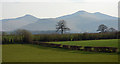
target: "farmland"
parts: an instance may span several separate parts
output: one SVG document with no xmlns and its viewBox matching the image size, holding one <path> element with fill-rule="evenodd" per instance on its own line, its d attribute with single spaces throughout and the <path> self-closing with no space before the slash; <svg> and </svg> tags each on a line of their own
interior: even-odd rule
<svg viewBox="0 0 120 64">
<path fill-rule="evenodd" d="M 105 40 L 93 40 L 79 41 L 68 41 L 54 42 L 45 42 L 48 43 L 52 43 L 66 45 L 71 45 L 84 46 L 94 46 L 98 47 L 96 46 L 107 47 L 118 47 L 118 39 L 107 39 Z"/>
<path fill-rule="evenodd" d="M 6 45 L 2 45 L 2 46 L 3 53 L 2 51 L 3 60 L 2 58 L 3 62 L 117 62 L 118 58 L 117 54 L 107 53 L 97 53 L 91 52 L 75 51 L 70 50 L 55 48 L 47 47 L 43 47 L 38 45 L 26 44 L 4 44 Z"/>
<path fill-rule="evenodd" d="M 80 34 L 47 34 L 34 35 L 26 33 L 24 34 L 19 34 L 7 35 L 3 35 L 2 42 L 3 43 L 2 48 L 2 61 L 5 62 L 117 62 L 118 58 L 118 57 L 117 53 L 103 53 L 107 50 L 110 51 L 107 49 L 102 49 L 103 52 L 93 52 L 83 51 L 86 50 L 85 46 L 99 47 L 109 47 L 107 48 L 113 47 L 118 48 L 118 40 L 117 33 L 94 33 L 86 34 L 88 33 Z M 77 50 L 65 49 L 63 45 L 62 47 L 64 48 L 54 48 L 53 44 L 67 45 L 68 46 L 72 45 L 81 46 L 85 48 L 81 50 Z M 51 42 L 51 46 L 50 47 L 47 45 L 48 47 L 43 46 L 45 45 L 45 44 L 50 44 Z M 92 49 L 92 51 L 96 51 L 97 48 Z M 42 47 L 41 42 L 43 45 Z"/>
</svg>

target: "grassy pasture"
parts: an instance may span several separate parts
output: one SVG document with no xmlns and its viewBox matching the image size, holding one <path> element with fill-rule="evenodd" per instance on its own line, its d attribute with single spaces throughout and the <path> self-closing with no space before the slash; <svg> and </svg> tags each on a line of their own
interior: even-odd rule
<svg viewBox="0 0 120 64">
<path fill-rule="evenodd" d="M 2 57 L 3 62 L 117 62 L 118 58 L 118 55 L 117 54 L 105 53 L 99 53 L 89 52 L 79 51 L 75 51 L 63 49 L 56 48 L 44 47 L 38 45 L 26 44 L 4 44 L 6 45 L 2 45 L 2 55 L 3 53 Z"/>
<path fill-rule="evenodd" d="M 105 40 L 93 40 L 79 41 L 68 41 L 54 42 L 45 42 L 48 43 L 52 43 L 66 45 L 71 45 L 84 46 L 94 46 L 98 47 L 96 46 L 107 47 L 118 47 L 118 39 L 107 39 Z"/>
</svg>

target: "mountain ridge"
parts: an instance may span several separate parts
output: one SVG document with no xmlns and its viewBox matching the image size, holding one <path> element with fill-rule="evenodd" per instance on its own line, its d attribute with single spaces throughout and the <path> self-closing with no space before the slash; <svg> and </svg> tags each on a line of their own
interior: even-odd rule
<svg viewBox="0 0 120 64">
<path fill-rule="evenodd" d="M 9 19 L 3 19 L 3 30 L 9 31 L 19 29 L 24 29 L 36 31 L 55 30 L 55 27 L 57 26 L 55 26 L 59 20 L 65 20 L 67 22 L 67 26 L 71 28 L 72 29 L 71 32 L 87 32 L 85 31 L 92 32 L 97 32 L 94 30 L 97 30 L 97 26 L 101 24 L 104 24 L 110 27 L 116 28 L 117 30 L 117 17 L 110 16 L 105 14 L 100 13 L 100 12 L 91 13 L 81 10 L 83 11 L 79 11 L 72 14 L 62 16 L 54 18 L 45 18 L 41 19 L 29 14 L 27 14 L 21 17 Z M 15 19 L 17 20 L 14 20 Z M 4 22 L 5 21 L 7 22 Z"/>
<path fill-rule="evenodd" d="M 13 19 L 21 18 L 22 17 L 29 16 L 36 17 L 37 19 L 37 17 L 30 14 L 26 14 L 24 15 L 19 17 L 13 18 L 8 18 L 8 20 Z M 83 12 L 84 13 L 91 13 L 83 10 L 81 10 L 70 14 L 62 15 L 64 16 L 71 15 L 77 13 Z M 118 17 L 110 16 L 110 15 L 99 12 L 95 12 L 90 14 L 101 14 L 105 15 L 116 18 Z M 51 18 L 38 18 L 41 19 L 53 19 Z M 6 19 L 2 19 L 2 20 L 6 20 L 7 18 Z M 59 17 L 55 17 L 58 18 L 59 18 Z M 59 16 L 61 17 L 63 16 Z"/>
</svg>

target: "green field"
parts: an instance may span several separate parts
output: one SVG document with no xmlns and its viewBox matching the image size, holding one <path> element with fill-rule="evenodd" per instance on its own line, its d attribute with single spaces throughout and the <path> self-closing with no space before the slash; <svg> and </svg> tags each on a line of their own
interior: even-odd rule
<svg viewBox="0 0 120 64">
<path fill-rule="evenodd" d="M 69 50 L 56 48 L 44 47 L 38 45 L 26 44 L 4 44 L 6 45 L 2 45 L 2 55 L 3 53 L 2 57 L 3 62 L 118 62 L 118 56 L 117 54 L 107 53 L 95 53 L 91 52 L 75 51 Z"/>
<path fill-rule="evenodd" d="M 109 39 L 105 40 L 93 40 L 79 41 L 68 41 L 54 42 L 45 42 L 47 43 L 51 43 L 60 44 L 67 45 L 71 45 L 84 46 L 95 46 L 108 47 L 118 47 L 118 39 Z"/>
</svg>

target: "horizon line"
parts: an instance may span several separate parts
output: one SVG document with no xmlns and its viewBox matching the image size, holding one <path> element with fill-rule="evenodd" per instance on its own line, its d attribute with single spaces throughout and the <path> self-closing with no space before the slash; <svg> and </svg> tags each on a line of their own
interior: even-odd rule
<svg viewBox="0 0 120 64">
<path fill-rule="evenodd" d="M 49 18 L 53 19 L 51 18 L 56 18 L 69 15 L 74 14 L 78 12 L 84 12 L 93 14 L 98 13 L 106 15 L 113 17 L 115 17 L 117 16 L 111 16 L 111 15 L 99 12 L 88 12 L 84 10 L 79 10 L 81 11 L 77 11 L 72 13 L 59 16 L 53 17 L 40 18 L 35 16 L 31 14 L 29 14 L 27 13 L 21 16 L 16 17 L 12 18 L 6 18 L 0 19 L 0 20 L 9 19 L 15 19 L 20 17 L 24 17 L 24 16 L 28 15 L 41 19 L 51 19 Z M 119 17 L 117 17 L 117 18 L 118 18 Z"/>
</svg>

